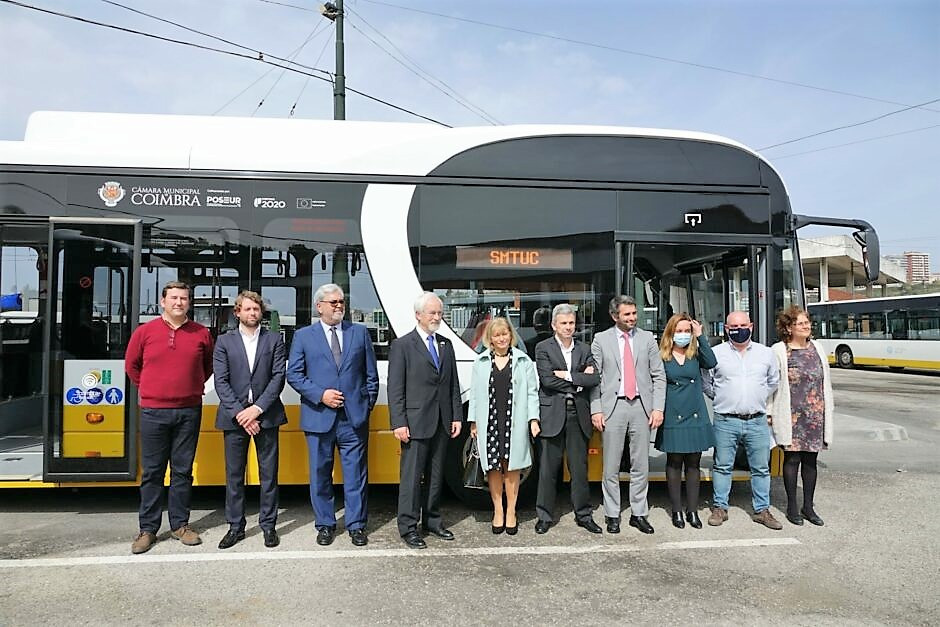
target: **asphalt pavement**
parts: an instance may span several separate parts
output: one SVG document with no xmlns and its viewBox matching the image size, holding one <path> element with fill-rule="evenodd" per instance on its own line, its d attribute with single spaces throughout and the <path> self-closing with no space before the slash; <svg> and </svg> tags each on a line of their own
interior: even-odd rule
<svg viewBox="0 0 940 627">
<path fill-rule="evenodd" d="M 197 489 L 191 523 L 204 535 L 201 547 L 184 547 L 161 531 L 159 543 L 146 555 L 132 556 L 128 550 L 136 528 L 137 491 L 91 488 L 0 492 L 0 625 L 69 624 L 122 625 L 310 624 L 321 625 L 404 624 L 653 624 L 932 625 L 940 623 L 940 558 L 937 454 L 940 449 L 940 376 L 874 371 L 834 371 L 837 411 L 833 448 L 823 453 L 815 505 L 827 524 L 794 526 L 782 517 L 785 497 L 780 479 L 773 480 L 772 507 L 785 529 L 775 532 L 752 522 L 748 484 L 734 485 L 729 521 L 719 528 L 672 528 L 665 486 L 657 483 L 650 490 L 651 521 L 657 532 L 648 537 L 625 525 L 621 535 L 593 535 L 575 526 L 569 505 L 562 509 L 560 523 L 544 535 L 535 535 L 532 505 L 520 509 L 520 534 L 493 536 L 488 512 L 469 510 L 448 496 L 442 510 L 457 539 L 450 543 L 431 537 L 426 551 L 407 550 L 396 535 L 394 486 L 375 486 L 370 495 L 369 546 L 355 549 L 341 530 L 331 547 L 318 547 L 305 489 L 285 488 L 279 522 L 282 546 L 265 550 L 252 508 L 247 539 L 225 552 L 215 547 L 225 530 L 221 488 Z M 704 483 L 701 510 L 704 518 L 710 489 Z M 600 504 L 599 486 L 594 485 L 592 502 Z M 568 496 L 563 489 L 557 501 L 562 508 Z"/>
</svg>

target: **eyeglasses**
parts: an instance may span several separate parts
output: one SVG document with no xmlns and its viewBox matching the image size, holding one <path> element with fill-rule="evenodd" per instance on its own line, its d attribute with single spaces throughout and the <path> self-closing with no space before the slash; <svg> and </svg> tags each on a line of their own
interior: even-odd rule
<svg viewBox="0 0 940 627">
<path fill-rule="evenodd" d="M 333 307 L 344 306 L 346 300 L 342 299 L 335 299 L 333 300 L 324 300 L 320 301 L 321 303 L 328 304 Z"/>
<path fill-rule="evenodd" d="M 800 322 L 796 322 L 792 325 L 795 326 L 804 326 L 808 327 L 812 324 L 808 321 L 802 321 Z"/>
</svg>

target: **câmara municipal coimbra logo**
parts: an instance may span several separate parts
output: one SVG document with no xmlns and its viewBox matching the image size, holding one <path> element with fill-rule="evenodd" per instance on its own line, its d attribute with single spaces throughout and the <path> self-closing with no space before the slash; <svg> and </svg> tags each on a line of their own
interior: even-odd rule
<svg viewBox="0 0 940 627">
<path fill-rule="evenodd" d="M 125 197 L 125 191 L 119 182 L 111 181 L 107 181 L 98 189 L 98 195 L 107 207 L 114 207 Z"/>
</svg>

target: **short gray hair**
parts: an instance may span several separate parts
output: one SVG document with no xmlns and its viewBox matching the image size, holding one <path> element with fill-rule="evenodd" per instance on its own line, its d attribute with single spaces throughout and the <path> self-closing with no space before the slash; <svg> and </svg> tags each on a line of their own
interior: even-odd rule
<svg viewBox="0 0 940 627">
<path fill-rule="evenodd" d="M 322 302 L 327 294 L 339 293 L 345 297 L 343 289 L 338 284 L 329 283 L 321 286 L 317 289 L 314 295 L 314 303 Z"/>
<path fill-rule="evenodd" d="M 577 309 L 569 303 L 562 303 L 555 306 L 552 311 L 552 318 L 551 316 L 552 324 L 556 322 L 558 316 L 563 315 L 567 315 L 571 314 L 577 316 Z"/>
<path fill-rule="evenodd" d="M 443 305 L 443 301 L 435 293 L 425 291 L 414 302 L 414 309 L 415 313 L 423 313 L 429 302 L 433 299 L 439 301 Z"/>
<path fill-rule="evenodd" d="M 611 298 L 609 305 L 609 314 L 617 314 L 621 305 L 630 305 L 636 307 L 636 302 L 633 297 L 625 295 L 619 295 Z"/>
</svg>

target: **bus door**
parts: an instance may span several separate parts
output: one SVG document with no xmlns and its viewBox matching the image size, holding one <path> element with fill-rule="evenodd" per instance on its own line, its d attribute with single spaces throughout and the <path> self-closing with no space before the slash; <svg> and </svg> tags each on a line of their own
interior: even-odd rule
<svg viewBox="0 0 940 627">
<path fill-rule="evenodd" d="M 48 312 L 45 334 L 47 393 L 44 417 L 44 480 L 49 481 L 116 481 L 137 479 L 137 399 L 125 374 L 124 355 L 128 340 L 138 322 L 141 233 L 141 222 L 131 219 L 60 218 L 52 217 L 49 225 Z"/>
<path fill-rule="evenodd" d="M 739 310 L 748 312 L 755 326 L 755 338 L 765 343 L 768 315 L 766 265 L 766 246 L 751 244 L 707 243 L 698 238 L 694 241 L 661 242 L 619 241 L 617 248 L 620 253 L 620 282 L 622 293 L 633 296 L 637 301 L 640 326 L 660 336 L 670 316 L 676 313 L 687 312 L 704 324 L 706 333 L 713 345 L 722 339 L 725 319 L 731 311 Z"/>
<path fill-rule="evenodd" d="M 48 220 L 4 215 L 0 219 L 0 481 L 28 481 L 41 479 L 43 466 L 42 460 L 44 387 L 43 382 L 43 330 L 46 317 L 46 272 L 48 237 Z"/>
</svg>

